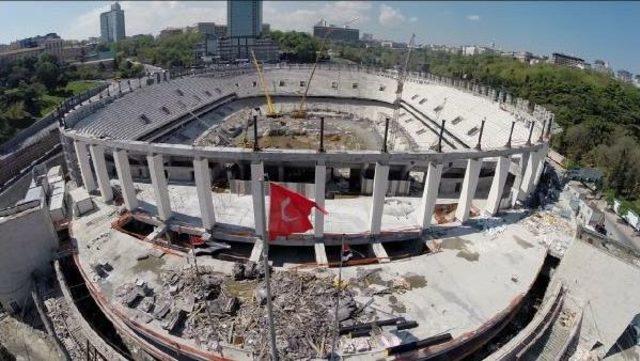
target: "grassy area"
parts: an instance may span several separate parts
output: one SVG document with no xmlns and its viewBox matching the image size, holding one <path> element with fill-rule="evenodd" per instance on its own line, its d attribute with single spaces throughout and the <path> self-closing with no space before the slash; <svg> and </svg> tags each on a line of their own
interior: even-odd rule
<svg viewBox="0 0 640 361">
<path fill-rule="evenodd" d="M 100 85 L 100 82 L 94 81 L 86 81 L 81 80 L 77 81 L 70 81 L 64 89 L 64 91 L 69 92 L 73 95 L 77 95 Z M 55 107 L 64 101 L 65 97 L 49 94 L 45 94 L 40 97 L 40 99 L 42 106 L 40 117 L 44 116 L 55 109 Z"/>
<path fill-rule="evenodd" d="M 79 80 L 81 81 L 75 81 L 69 82 L 65 88 L 65 90 L 73 92 L 74 95 L 76 95 L 83 92 L 98 86 L 101 82 L 93 81 L 85 81 Z"/>
</svg>

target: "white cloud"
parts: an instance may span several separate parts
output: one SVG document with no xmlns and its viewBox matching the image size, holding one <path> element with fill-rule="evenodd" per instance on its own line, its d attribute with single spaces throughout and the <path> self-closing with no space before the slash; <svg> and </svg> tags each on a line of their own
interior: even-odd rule
<svg viewBox="0 0 640 361">
<path fill-rule="evenodd" d="M 412 17 L 409 19 L 409 23 L 410 22 L 412 23 L 417 22 L 418 18 L 417 20 L 417 17 Z"/>
<path fill-rule="evenodd" d="M 212 1 L 208 2 L 194 1 L 124 1 L 120 2 L 125 13 L 126 35 L 145 34 L 156 34 L 168 27 L 180 27 L 191 26 L 198 22 L 211 21 L 222 24 L 226 23 L 226 1 Z M 314 24 L 323 19 L 332 24 L 342 25 L 357 17 L 357 21 L 349 25 L 356 28 L 367 28 L 367 24 L 371 22 L 373 7 L 370 1 L 303 2 L 273 1 L 264 1 L 263 6 L 263 22 L 271 24 L 272 29 L 293 30 L 311 32 Z M 82 39 L 92 36 L 99 36 L 100 31 L 99 14 L 109 9 L 110 3 L 96 3 L 94 8 L 79 16 L 58 33 L 64 38 L 75 39 Z"/>
<path fill-rule="evenodd" d="M 466 18 L 467 20 L 474 21 L 478 21 L 482 18 L 480 16 L 475 14 L 470 14 L 472 15 L 467 15 Z"/>
<path fill-rule="evenodd" d="M 120 3 L 125 13 L 126 35 L 145 34 L 157 34 L 161 30 L 168 27 L 180 27 L 191 26 L 198 22 L 211 21 L 222 23 L 226 22 L 226 2 L 199 2 L 161 1 L 124 1 Z M 100 32 L 99 13 L 109 10 L 110 4 L 98 5 L 92 10 L 81 15 L 64 29 L 59 32 L 62 38 L 81 39 L 93 36 L 98 36 Z"/>
<path fill-rule="evenodd" d="M 400 11 L 395 9 L 392 7 L 385 4 L 380 4 L 380 11 L 378 19 L 380 24 L 385 27 L 394 27 L 399 25 L 403 23 L 406 19 L 404 15 Z"/>
<path fill-rule="evenodd" d="M 357 17 L 359 19 L 349 25 L 358 28 L 370 21 L 371 17 L 370 14 L 372 7 L 371 3 L 367 1 L 341 1 L 324 3 L 300 2 L 293 2 L 265 1 L 263 8 L 263 21 L 271 24 L 272 29 L 292 30 L 305 31 L 310 32 L 314 24 L 323 19 L 332 24 L 338 25 L 342 25 Z"/>
</svg>

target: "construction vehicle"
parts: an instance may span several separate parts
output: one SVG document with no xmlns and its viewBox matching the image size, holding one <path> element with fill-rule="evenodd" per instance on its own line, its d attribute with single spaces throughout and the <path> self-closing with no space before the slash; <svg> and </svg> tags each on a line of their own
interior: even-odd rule
<svg viewBox="0 0 640 361">
<path fill-rule="evenodd" d="M 321 46 L 318 52 L 308 80 L 306 83 L 306 87 L 301 99 L 298 109 L 294 109 L 291 113 L 292 118 L 306 118 L 306 113 L 305 104 L 311 82 L 315 73 L 321 55 L 326 45 L 329 35 L 333 32 L 334 28 L 327 31 L 322 39 Z M 350 24 L 358 20 L 360 18 L 356 17 L 344 24 L 345 27 Z"/>
<path fill-rule="evenodd" d="M 258 62 L 253 50 L 251 48 L 251 54 L 254 65 L 258 74 L 259 79 L 266 99 L 267 105 L 266 116 L 269 118 L 276 118 L 282 115 L 277 111 L 269 93 L 267 85 L 265 81 L 261 66 Z"/>
<path fill-rule="evenodd" d="M 396 100 L 395 98 L 394 105 L 391 126 L 391 130 L 389 139 L 390 149 L 393 149 L 395 142 L 396 135 L 398 131 L 398 121 L 399 113 L 405 80 L 406 80 L 408 72 L 408 68 L 411 54 L 415 44 L 415 34 L 412 34 L 408 46 L 407 52 L 403 66 L 399 70 L 397 77 Z"/>
</svg>

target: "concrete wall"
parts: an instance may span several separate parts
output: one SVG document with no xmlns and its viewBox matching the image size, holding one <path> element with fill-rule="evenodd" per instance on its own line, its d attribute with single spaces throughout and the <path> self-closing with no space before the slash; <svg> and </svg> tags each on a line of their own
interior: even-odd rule
<svg viewBox="0 0 640 361">
<path fill-rule="evenodd" d="M 0 303 L 6 309 L 12 310 L 16 305 L 21 308 L 26 298 L 30 298 L 31 276 L 33 272 L 47 273 L 51 271 L 50 263 L 58 247 L 58 240 L 56 232 L 50 218 L 48 208 L 44 202 L 39 205 L 26 210 L 18 211 L 5 217 L 0 217 Z"/>
</svg>

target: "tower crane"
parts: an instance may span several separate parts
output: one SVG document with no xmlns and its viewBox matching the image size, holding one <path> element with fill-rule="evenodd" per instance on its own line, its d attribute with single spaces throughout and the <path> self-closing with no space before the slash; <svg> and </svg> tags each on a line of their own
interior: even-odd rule
<svg viewBox="0 0 640 361">
<path fill-rule="evenodd" d="M 407 51 L 404 63 L 402 67 L 400 68 L 397 79 L 396 98 L 394 102 L 394 106 L 393 113 L 392 117 L 393 121 L 391 125 L 391 130 L 390 139 L 389 143 L 392 150 L 395 143 L 395 139 L 397 131 L 398 123 L 399 112 L 403 91 L 404 83 L 406 79 L 408 71 L 407 69 L 410 61 L 410 56 L 415 45 L 415 34 L 412 34 L 409 42 Z"/>
<path fill-rule="evenodd" d="M 250 50 L 251 54 L 254 65 L 258 74 L 259 79 L 265 95 L 267 106 L 266 116 L 270 118 L 275 118 L 280 116 L 275 107 L 272 100 L 268 90 L 260 64 L 258 62 L 253 49 Z"/>
<path fill-rule="evenodd" d="M 330 28 L 325 34 L 322 40 L 320 49 L 317 53 L 316 58 L 308 79 L 305 90 L 302 96 L 300 104 L 298 108 L 293 110 L 291 114 L 292 118 L 306 118 L 306 113 L 305 104 L 310 85 L 314 75 L 321 55 L 326 45 L 327 40 L 329 35 L 333 32 L 334 28 Z M 358 20 L 360 18 L 356 17 L 344 24 L 345 27 L 350 24 Z"/>
</svg>

